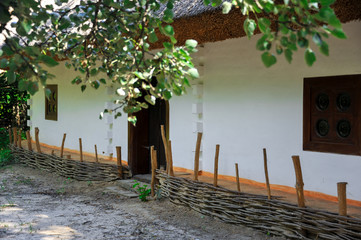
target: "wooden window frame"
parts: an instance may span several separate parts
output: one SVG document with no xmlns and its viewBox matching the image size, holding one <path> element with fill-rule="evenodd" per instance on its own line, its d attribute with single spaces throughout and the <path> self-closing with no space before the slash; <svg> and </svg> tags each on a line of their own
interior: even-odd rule
<svg viewBox="0 0 361 240">
<path fill-rule="evenodd" d="M 58 85 L 54 84 L 50 85 L 48 85 L 45 87 L 51 91 L 50 98 L 49 100 L 45 95 L 45 118 L 46 120 L 50 120 L 57 121 L 58 119 Z M 54 112 L 49 112 L 50 106 L 49 106 L 50 104 L 56 107 Z M 56 99 L 53 99 L 54 94 L 55 92 Z"/>
<path fill-rule="evenodd" d="M 361 155 L 361 100 L 361 75 L 345 75 L 343 76 L 334 76 L 322 77 L 304 78 L 304 91 L 303 114 L 303 150 L 308 151 L 322 152 L 355 155 Z M 337 106 L 337 97 L 347 91 L 351 97 L 351 104 L 349 109 L 345 111 L 341 111 Z M 343 119 L 348 120 L 351 124 L 351 132 L 349 136 L 345 138 L 343 138 L 338 134 L 336 125 Z M 330 127 L 329 132 L 326 137 L 317 134 L 316 123 L 321 118 L 327 119 Z M 326 110 L 321 110 L 316 107 L 316 98 L 323 92 L 327 93 L 329 97 L 329 105 Z"/>
</svg>

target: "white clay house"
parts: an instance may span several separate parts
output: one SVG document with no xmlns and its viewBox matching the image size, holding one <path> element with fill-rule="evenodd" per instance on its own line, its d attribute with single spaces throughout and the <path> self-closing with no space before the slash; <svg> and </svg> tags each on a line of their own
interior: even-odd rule
<svg viewBox="0 0 361 240">
<path fill-rule="evenodd" d="M 192 170 L 197 132 L 203 132 L 201 151 L 200 169 L 204 174 L 213 173 L 215 145 L 220 143 L 219 174 L 225 176 L 235 176 L 234 165 L 239 164 L 241 178 L 261 183 L 265 182 L 264 178 L 262 149 L 267 147 L 269 164 L 270 184 L 293 187 L 295 180 L 291 155 L 300 155 L 306 190 L 336 196 L 336 182 L 348 182 L 347 198 L 361 202 L 361 16 L 361 3 L 357 0 L 340 1 L 335 4 L 335 10 L 343 23 L 348 40 L 341 40 L 331 37 L 328 41 L 330 49 L 329 58 L 317 53 L 317 60 L 311 68 L 305 64 L 302 50 L 294 55 L 292 64 L 288 64 L 283 57 L 278 57 L 278 63 L 270 68 L 265 68 L 261 60 L 260 53 L 255 48 L 258 36 L 248 40 L 244 35 L 239 13 L 233 11 L 228 15 L 222 15 L 221 11 L 204 7 L 201 0 L 180 2 L 176 7 L 175 30 L 180 43 L 186 39 L 195 39 L 201 44 L 194 58 L 201 76 L 185 96 L 172 98 L 168 103 L 163 102 L 150 110 L 139 113 L 137 128 L 128 125 L 126 114 L 117 120 L 110 115 L 101 120 L 97 117 L 103 109 L 113 107 L 114 90 L 111 85 L 97 90 L 88 89 L 83 93 L 71 84 L 75 72 L 66 69 L 63 62 L 51 71 L 57 78 L 49 82 L 57 93 L 56 98 L 46 106 L 45 97 L 42 90 L 31 98 L 29 115 L 32 137 L 36 126 L 40 128 L 40 142 L 57 147 L 61 145 L 63 133 L 67 133 L 65 148 L 77 150 L 79 145 L 78 138 L 83 138 L 83 151 L 94 154 L 94 144 L 98 144 L 98 152 L 105 156 L 115 155 L 115 146 L 122 146 L 123 160 L 128 162 L 134 173 L 149 173 L 149 148 L 150 144 L 162 149 L 159 124 L 164 124 L 172 144 L 174 166 L 176 170 Z M 50 104 L 56 106 L 56 115 L 46 111 Z"/>
</svg>

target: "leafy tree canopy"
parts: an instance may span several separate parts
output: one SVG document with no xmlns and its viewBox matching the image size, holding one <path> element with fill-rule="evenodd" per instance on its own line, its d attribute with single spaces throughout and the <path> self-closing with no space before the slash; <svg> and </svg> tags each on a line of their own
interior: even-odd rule
<svg viewBox="0 0 361 240">
<path fill-rule="evenodd" d="M 182 96 L 191 80 L 198 77 L 198 73 L 193 64 L 190 54 L 196 51 L 197 43 L 194 39 L 186 41 L 185 46 L 177 46 L 177 42 L 172 24 L 174 17 L 173 9 L 177 0 L 42 0 L 1 0 L 0 5 L 0 37 L 4 42 L 0 50 L 0 68 L 7 70 L 6 76 L 9 83 L 18 82 L 19 90 L 26 90 L 33 95 L 41 86 L 47 95 L 51 92 L 45 88 L 47 79 L 53 78 L 50 67 L 58 65 L 60 60 L 64 60 L 66 67 L 76 70 L 78 74 L 71 80 L 73 84 L 80 85 L 83 92 L 88 86 L 97 89 L 103 84 L 115 83 L 117 87 L 116 91 L 119 96 L 118 107 L 110 111 L 122 109 L 127 113 L 134 113 L 155 103 L 157 98 L 170 99 L 173 94 Z M 328 45 L 325 40 L 330 34 L 340 38 L 346 38 L 339 20 L 331 7 L 335 0 L 233 0 L 229 1 L 215 0 L 204 0 L 204 4 L 217 7 L 222 5 L 223 13 L 227 14 L 233 8 L 245 15 L 244 30 L 249 38 L 257 32 L 262 34 L 255 47 L 263 53 L 261 58 L 266 68 L 271 66 L 277 62 L 277 55 L 284 55 L 290 63 L 293 53 L 300 48 L 304 49 L 306 62 L 310 67 L 316 59 L 314 51 L 310 48 L 310 41 L 314 42 L 322 54 L 329 55 Z M 157 42 L 160 35 L 165 35 L 169 41 L 163 42 L 164 49 L 152 51 L 151 44 Z M 19 81 L 16 77 L 16 73 L 22 75 Z M 134 117 L 130 117 L 129 121 L 135 121 Z M 121 115 L 119 110 L 114 116 Z"/>
</svg>

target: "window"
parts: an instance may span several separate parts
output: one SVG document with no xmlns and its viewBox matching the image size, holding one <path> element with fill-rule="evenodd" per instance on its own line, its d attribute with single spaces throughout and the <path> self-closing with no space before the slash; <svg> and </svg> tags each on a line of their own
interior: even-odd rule
<svg viewBox="0 0 361 240">
<path fill-rule="evenodd" d="M 50 90 L 51 94 L 50 92 L 49 98 L 45 97 L 45 119 L 57 121 L 58 105 L 58 96 L 57 85 L 47 85 L 46 88 Z"/>
<path fill-rule="evenodd" d="M 347 75 L 343 76 L 304 78 L 304 103 L 303 149 L 311 151 L 325 152 L 346 154 L 357 155 L 361 155 L 361 127 L 360 123 L 361 117 L 361 75 Z"/>
</svg>

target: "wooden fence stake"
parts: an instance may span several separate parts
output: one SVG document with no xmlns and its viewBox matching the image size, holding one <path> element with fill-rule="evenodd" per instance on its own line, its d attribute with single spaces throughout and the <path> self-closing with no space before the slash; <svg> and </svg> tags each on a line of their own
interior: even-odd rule
<svg viewBox="0 0 361 240">
<path fill-rule="evenodd" d="M 172 151 L 171 140 L 169 140 L 168 143 L 168 148 L 169 164 L 169 172 L 168 174 L 172 176 L 174 176 L 173 163 L 172 155 Z"/>
<path fill-rule="evenodd" d="M 9 139 L 9 144 L 12 144 L 13 142 L 12 137 L 12 133 L 10 128 L 8 129 Z"/>
<path fill-rule="evenodd" d="M 339 211 L 339 215 L 343 216 L 347 216 L 347 205 L 346 190 L 346 186 L 347 182 L 339 182 L 337 183 L 338 199 Z"/>
<path fill-rule="evenodd" d="M 32 148 L 31 138 L 29 129 L 28 131 L 26 131 L 27 142 L 28 146 L 28 150 L 30 151 L 34 150 Z"/>
<path fill-rule="evenodd" d="M 197 181 L 198 181 L 199 164 L 200 149 L 202 136 L 203 133 L 202 132 L 198 132 L 197 136 L 196 149 L 195 153 L 194 170 L 194 180 Z"/>
<path fill-rule="evenodd" d="M 219 152 L 220 146 L 218 143 L 216 146 L 215 156 L 214 169 L 214 179 L 213 184 L 216 188 L 217 187 L 218 181 L 218 166 Z"/>
<path fill-rule="evenodd" d="M 20 127 L 18 134 L 18 147 L 21 148 L 22 148 L 22 135 L 21 137 L 22 131 Z"/>
<path fill-rule="evenodd" d="M 305 207 L 305 202 L 303 189 L 304 185 L 302 174 L 302 173 L 299 156 L 292 156 L 296 177 L 296 186 L 298 202 L 298 206 L 301 207 Z"/>
<path fill-rule="evenodd" d="M 52 150 L 51 153 L 51 155 L 55 155 L 55 150 Z"/>
<path fill-rule="evenodd" d="M 71 159 L 71 155 L 66 155 L 67 159 Z"/>
<path fill-rule="evenodd" d="M 116 146 L 117 158 L 118 173 L 121 180 L 122 178 L 123 180 L 123 169 L 121 161 L 121 148 L 120 146 Z"/>
<path fill-rule="evenodd" d="M 96 162 L 98 163 L 99 162 L 98 157 L 97 149 L 97 145 L 95 143 L 95 152 Z"/>
<path fill-rule="evenodd" d="M 158 151 L 154 150 L 154 146 L 151 146 L 150 152 L 151 156 L 151 174 L 152 172 L 151 181 L 151 196 L 154 197 L 155 195 L 155 190 L 156 178 L 157 160 L 157 152 Z"/>
<path fill-rule="evenodd" d="M 61 149 L 60 153 L 60 157 L 63 158 L 64 148 L 65 141 L 66 139 L 66 133 L 64 133 L 62 141 Z"/>
<path fill-rule="evenodd" d="M 266 181 L 267 191 L 269 201 L 271 198 L 271 192 L 269 180 L 268 170 L 267 159 L 267 155 L 266 148 L 263 148 L 264 164 L 265 177 Z"/>
<path fill-rule="evenodd" d="M 237 185 L 237 189 L 239 193 L 241 191 L 240 188 L 239 174 L 238 163 L 235 163 L 236 177 Z"/>
<path fill-rule="evenodd" d="M 35 136 L 37 151 L 39 153 L 41 153 L 41 151 L 39 139 L 39 129 L 37 126 L 35 129 Z"/>
<path fill-rule="evenodd" d="M 18 134 L 17 136 L 17 128 L 15 127 L 12 128 L 13 132 L 13 137 L 14 137 L 13 141 L 13 145 L 17 146 L 18 142 L 17 139 Z"/>
<path fill-rule="evenodd" d="M 80 162 L 83 162 L 83 158 L 82 145 L 82 140 L 83 139 L 79 138 L 79 142 L 80 154 Z"/>
<path fill-rule="evenodd" d="M 166 171 L 168 175 L 169 169 L 169 164 L 170 166 L 169 160 L 168 143 L 167 139 L 166 138 L 164 127 L 164 125 L 161 125 L 161 134 L 164 147 L 166 160 Z"/>
</svg>

